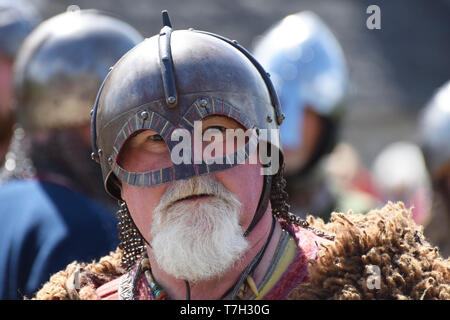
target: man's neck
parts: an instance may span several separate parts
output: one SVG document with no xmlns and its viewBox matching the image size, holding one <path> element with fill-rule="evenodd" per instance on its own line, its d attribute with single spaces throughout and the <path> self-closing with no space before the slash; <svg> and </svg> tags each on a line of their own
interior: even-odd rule
<svg viewBox="0 0 450 320">
<path fill-rule="evenodd" d="M 263 254 L 260 261 L 256 266 L 252 277 L 257 285 L 262 281 L 269 268 L 281 235 L 281 227 L 277 221 L 275 221 L 275 227 L 271 236 L 272 215 L 269 207 L 268 210 L 255 228 L 248 236 L 248 240 L 250 247 L 246 252 L 244 256 L 231 270 L 220 276 L 210 280 L 193 283 L 189 283 L 190 289 L 190 298 L 195 300 L 206 299 L 211 299 L 216 300 L 221 298 L 228 290 L 234 286 L 246 268 L 269 240 L 266 249 Z M 149 259 L 152 266 L 152 272 L 156 281 L 162 286 L 172 299 L 181 300 L 186 299 L 186 284 L 184 280 L 176 279 L 159 268 L 150 251 L 149 254 Z M 252 292 L 250 291 L 246 296 L 250 296 Z"/>
</svg>

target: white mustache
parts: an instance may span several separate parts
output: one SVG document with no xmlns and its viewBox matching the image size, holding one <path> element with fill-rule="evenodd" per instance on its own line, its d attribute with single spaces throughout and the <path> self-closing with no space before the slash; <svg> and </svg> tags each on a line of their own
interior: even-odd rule
<svg viewBox="0 0 450 320">
<path fill-rule="evenodd" d="M 160 205 L 163 209 L 167 209 L 178 201 L 194 196 L 199 196 L 203 195 L 214 196 L 223 199 L 223 195 L 227 191 L 223 185 L 219 182 L 209 176 L 197 176 L 199 177 L 194 177 L 187 180 L 181 180 L 177 181 L 167 189 L 165 193 L 162 197 L 160 201 Z"/>
</svg>

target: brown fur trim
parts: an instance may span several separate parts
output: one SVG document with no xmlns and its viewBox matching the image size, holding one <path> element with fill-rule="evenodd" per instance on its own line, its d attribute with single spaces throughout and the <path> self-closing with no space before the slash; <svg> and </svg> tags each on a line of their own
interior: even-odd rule
<svg viewBox="0 0 450 320">
<path fill-rule="evenodd" d="M 89 264 L 74 262 L 68 265 L 66 269 L 53 275 L 47 283 L 38 291 L 33 299 L 42 300 L 66 300 L 70 299 L 93 300 L 100 299 L 94 291 L 99 287 L 105 283 L 110 281 L 122 275 L 126 271 L 120 265 L 122 255 L 122 251 L 118 248 L 115 252 L 111 252 L 108 256 L 103 257 L 97 262 L 93 262 Z"/>
<path fill-rule="evenodd" d="M 311 261 L 312 265 L 309 269 L 310 282 L 302 284 L 291 292 L 289 299 L 450 299 L 450 259 L 443 259 L 437 247 L 433 247 L 424 239 L 422 227 L 415 224 L 411 217 L 411 212 L 405 208 L 402 203 L 389 203 L 380 210 L 373 210 L 365 215 L 349 213 L 347 214 L 333 213 L 331 222 L 326 224 L 320 219 L 308 218 L 308 222 L 314 227 L 336 236 L 335 242 L 327 245 L 321 245 L 318 262 Z M 371 265 L 379 267 L 380 273 L 380 289 L 369 289 L 372 283 L 368 280 L 373 274 Z"/>
<path fill-rule="evenodd" d="M 312 265 L 309 269 L 310 282 L 299 286 L 291 292 L 289 299 L 450 299 L 450 258 L 444 260 L 436 247 L 432 247 L 424 238 L 421 227 L 416 225 L 412 219 L 410 211 L 401 203 L 394 204 L 390 203 L 380 210 L 373 210 L 366 215 L 349 213 L 345 215 L 333 212 L 331 222 L 326 224 L 320 219 L 308 218 L 309 225 L 337 237 L 332 244 L 320 244 L 321 248 L 318 261 L 311 261 Z M 120 266 L 122 251 L 118 249 L 108 256 L 101 258 L 99 262 L 88 264 L 73 262 L 66 269 L 55 274 L 50 279 L 36 295 L 34 299 L 56 300 L 73 299 L 99 299 L 95 290 L 102 285 L 122 275 L 125 271 Z M 368 289 L 367 282 L 370 265 L 379 266 L 381 273 L 380 289 Z M 79 269 L 80 290 L 66 281 L 76 274 Z"/>
</svg>

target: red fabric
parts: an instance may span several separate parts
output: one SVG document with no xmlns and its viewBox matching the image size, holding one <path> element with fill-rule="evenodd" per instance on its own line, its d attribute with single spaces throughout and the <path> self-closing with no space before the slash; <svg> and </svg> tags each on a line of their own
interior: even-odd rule
<svg viewBox="0 0 450 320">
<path fill-rule="evenodd" d="M 119 299 L 118 295 L 118 291 L 120 280 L 120 278 L 118 278 L 106 283 L 98 288 L 97 287 L 96 293 L 100 298 L 102 300 L 117 300 Z"/>
<path fill-rule="evenodd" d="M 147 284 L 144 273 L 142 273 L 138 281 L 137 286 L 136 292 L 134 298 L 136 300 L 156 300 Z"/>
</svg>

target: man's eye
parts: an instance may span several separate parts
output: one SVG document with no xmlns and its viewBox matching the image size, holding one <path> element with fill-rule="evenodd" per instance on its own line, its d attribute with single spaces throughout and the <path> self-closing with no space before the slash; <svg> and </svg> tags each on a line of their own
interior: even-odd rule
<svg viewBox="0 0 450 320">
<path fill-rule="evenodd" d="M 211 126 L 206 129 L 206 131 L 210 130 L 211 129 L 217 130 L 221 132 L 221 133 L 225 133 L 226 129 L 226 128 L 222 126 L 218 126 L 219 125 L 215 126 Z"/>
<path fill-rule="evenodd" d="M 152 135 L 148 137 L 150 140 L 155 141 L 163 141 L 163 139 L 160 135 L 156 134 L 154 135 Z"/>
</svg>

